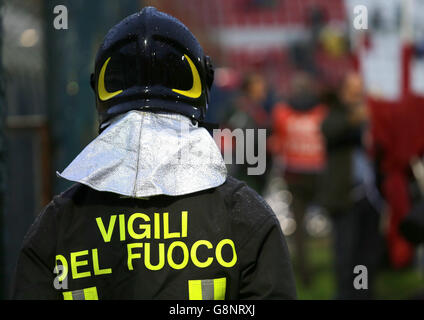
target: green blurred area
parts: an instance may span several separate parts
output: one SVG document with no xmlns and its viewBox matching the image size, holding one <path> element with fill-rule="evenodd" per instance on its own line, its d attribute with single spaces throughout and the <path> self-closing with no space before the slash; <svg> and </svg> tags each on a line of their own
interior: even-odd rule
<svg viewBox="0 0 424 320">
<path fill-rule="evenodd" d="M 304 300 L 324 300 L 333 299 L 335 295 L 335 281 L 333 269 L 333 258 L 331 248 L 331 239 L 327 236 L 326 238 L 312 239 L 308 242 L 309 256 L 310 262 L 313 272 L 311 285 L 308 287 L 303 286 L 296 271 L 298 269 L 295 261 L 293 261 L 293 266 L 296 278 L 298 298 Z M 375 299 L 399 299 L 403 300 L 416 298 L 418 294 L 423 292 L 424 288 L 424 272 L 415 267 L 411 267 L 399 270 L 395 270 L 382 265 L 377 276 L 375 292 Z"/>
</svg>

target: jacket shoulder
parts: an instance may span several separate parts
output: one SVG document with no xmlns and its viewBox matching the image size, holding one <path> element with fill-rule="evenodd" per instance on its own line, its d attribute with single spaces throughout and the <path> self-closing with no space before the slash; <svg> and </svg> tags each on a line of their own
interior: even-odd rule
<svg viewBox="0 0 424 320">
<path fill-rule="evenodd" d="M 79 183 L 75 183 L 67 189 L 58 195 L 54 196 L 51 205 L 52 205 L 58 208 L 69 205 L 81 203 L 83 200 L 87 198 L 88 194 L 96 194 L 99 193 L 89 187 Z"/>
<path fill-rule="evenodd" d="M 228 175 L 226 181 L 222 185 L 217 187 L 218 192 L 219 192 L 223 194 L 225 198 L 227 198 L 234 193 L 240 189 L 246 186 L 247 186 L 245 182 L 239 180 L 233 177 Z"/>
<path fill-rule="evenodd" d="M 260 195 L 253 189 L 246 184 L 246 182 L 237 179 L 231 176 L 228 176 L 225 183 L 217 188 L 219 192 L 223 195 L 227 202 L 234 204 L 237 202 L 243 202 L 247 205 L 253 210 L 255 209 L 255 205 L 262 210 L 270 211 L 273 214 L 272 210 L 266 202 L 261 195 Z"/>
<path fill-rule="evenodd" d="M 225 200 L 226 204 L 234 219 L 241 221 L 244 221 L 253 227 L 258 226 L 258 227 L 271 218 L 276 218 L 275 214 L 271 208 L 264 199 L 263 197 L 245 183 L 231 176 L 228 176 L 227 180 L 222 186 L 218 187 L 218 191 L 221 192 Z"/>
</svg>

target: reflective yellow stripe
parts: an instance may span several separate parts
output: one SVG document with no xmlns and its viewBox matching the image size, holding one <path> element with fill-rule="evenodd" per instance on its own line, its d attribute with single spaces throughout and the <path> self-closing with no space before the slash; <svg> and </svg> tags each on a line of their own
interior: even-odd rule
<svg viewBox="0 0 424 320">
<path fill-rule="evenodd" d="M 67 292 L 63 292 L 64 300 L 73 300 L 72 293 L 73 292 L 69 291 Z"/>
<path fill-rule="evenodd" d="M 224 277 L 225 278 L 214 279 L 214 300 L 225 300 L 226 284 L 226 278 Z"/>
<path fill-rule="evenodd" d="M 63 292 L 64 301 L 65 300 L 98 300 L 97 288 L 95 287 L 89 287 L 91 288 L 87 288 L 80 290 L 71 291 Z"/>
<path fill-rule="evenodd" d="M 97 288 L 95 287 L 90 287 L 92 288 L 88 288 L 84 289 L 84 294 L 85 300 L 98 300 Z"/>
<path fill-rule="evenodd" d="M 189 300 L 202 300 L 202 291 L 201 280 L 190 280 L 188 281 L 189 291 Z"/>
<path fill-rule="evenodd" d="M 193 280 L 189 280 L 188 282 L 189 296 L 189 300 L 225 300 L 226 286 L 226 277 L 222 278 L 215 279 Z"/>
</svg>

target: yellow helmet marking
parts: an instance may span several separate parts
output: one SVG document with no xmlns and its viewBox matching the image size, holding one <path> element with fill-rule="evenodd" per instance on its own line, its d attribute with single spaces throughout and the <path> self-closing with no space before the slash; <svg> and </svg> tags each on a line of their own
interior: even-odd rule
<svg viewBox="0 0 424 320">
<path fill-rule="evenodd" d="M 196 67 L 190 58 L 185 54 L 184 55 L 184 56 L 187 60 L 190 66 L 191 71 L 193 78 L 193 84 L 192 88 L 188 90 L 184 90 L 172 89 L 172 91 L 184 96 L 195 99 L 200 97 L 202 90 L 201 80 L 198 71 Z"/>
<path fill-rule="evenodd" d="M 123 90 L 119 90 L 114 92 L 108 92 L 105 86 L 105 82 L 104 81 L 106 69 L 111 57 L 109 57 L 104 64 L 101 69 L 98 81 L 98 93 L 100 100 L 105 101 L 110 99 L 118 95 L 123 92 Z"/>
</svg>

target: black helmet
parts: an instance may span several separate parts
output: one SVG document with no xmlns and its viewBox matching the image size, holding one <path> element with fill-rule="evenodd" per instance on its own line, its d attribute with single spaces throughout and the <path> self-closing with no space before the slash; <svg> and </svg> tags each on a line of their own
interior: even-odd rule
<svg viewBox="0 0 424 320">
<path fill-rule="evenodd" d="M 178 113 L 200 122 L 204 120 L 207 109 L 209 91 L 213 81 L 213 68 L 209 57 L 204 55 L 203 51 L 198 41 L 185 25 L 175 18 L 152 7 L 146 7 L 141 11 L 126 18 L 111 29 L 107 34 L 97 54 L 95 65 L 95 72 L 91 77 L 91 84 L 96 96 L 96 104 L 99 117 L 100 125 L 120 114 L 133 110 L 165 111 Z"/>
</svg>

